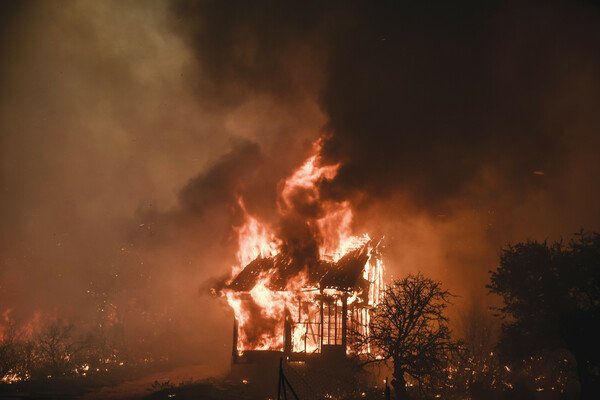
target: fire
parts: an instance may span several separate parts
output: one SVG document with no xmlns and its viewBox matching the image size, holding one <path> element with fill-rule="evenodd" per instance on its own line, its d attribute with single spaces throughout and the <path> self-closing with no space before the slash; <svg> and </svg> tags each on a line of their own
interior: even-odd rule
<svg viewBox="0 0 600 400">
<path fill-rule="evenodd" d="M 349 202 L 322 199 L 319 189 L 321 183 L 336 176 L 340 165 L 321 165 L 320 150 L 322 145 L 317 141 L 312 155 L 280 185 L 278 209 L 281 216 L 300 215 L 299 209 L 303 207 L 310 210 L 310 215 L 302 220 L 314 235 L 314 240 L 318 245 L 318 259 L 297 260 L 283 249 L 284 240 L 276 235 L 273 228 L 247 212 L 243 199 L 238 202 L 244 216 L 244 224 L 237 229 L 239 245 L 237 256 L 238 262 L 232 269 L 232 276 L 226 288 L 221 291 L 234 311 L 236 323 L 236 340 L 234 352 L 240 355 L 249 350 L 266 350 L 296 353 L 321 353 L 324 346 L 349 346 L 353 333 L 368 334 L 369 308 L 378 304 L 382 292 L 384 267 L 380 250 L 381 240 L 375 240 L 367 234 L 352 235 L 353 212 Z"/>
<path fill-rule="evenodd" d="M 262 224 L 255 218 L 248 214 L 242 199 L 240 198 L 238 203 L 244 213 L 245 219 L 244 225 L 237 229 L 239 248 L 237 254 L 239 264 L 233 267 L 232 272 L 233 277 L 238 274 L 247 264 L 258 257 L 272 257 L 277 253 L 280 243 L 270 229 L 266 225 Z"/>
</svg>

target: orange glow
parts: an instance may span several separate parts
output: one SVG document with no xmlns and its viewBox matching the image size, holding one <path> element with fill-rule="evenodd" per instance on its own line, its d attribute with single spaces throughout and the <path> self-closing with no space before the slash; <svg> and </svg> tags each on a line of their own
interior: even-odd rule
<svg viewBox="0 0 600 400">
<path fill-rule="evenodd" d="M 248 213 L 241 198 L 239 204 L 245 216 L 245 224 L 237 229 L 239 245 L 237 256 L 239 262 L 232 270 L 231 285 L 242 271 L 246 274 L 244 279 L 253 285 L 242 289 L 227 287 L 222 292 L 234 312 L 237 325 L 237 353 L 241 355 L 248 350 L 267 350 L 312 353 L 321 351 L 322 344 L 341 344 L 343 298 L 348 307 L 358 307 L 354 313 L 349 311 L 346 324 L 358 324 L 368 334 L 369 309 L 379 302 L 383 287 L 383 263 L 380 250 L 381 240 L 373 240 L 368 234 L 352 235 L 353 214 L 350 203 L 322 199 L 319 192 L 319 186 L 322 181 L 334 179 L 340 165 L 321 166 L 319 141 L 314 147 L 314 153 L 289 177 L 283 181 L 279 199 L 279 213 L 283 216 L 294 212 L 298 200 L 316 205 L 317 215 L 312 218 L 307 218 L 306 222 L 315 233 L 315 239 L 319 246 L 320 261 L 315 265 L 296 266 L 290 258 L 280 254 L 282 241 L 277 237 L 269 226 Z M 344 264 L 344 256 L 358 250 L 364 263 L 360 277 L 369 283 L 364 290 L 332 287 L 310 278 L 315 269 Z M 286 343 L 286 328 L 288 333 L 291 343 Z M 352 315 L 360 315 L 360 321 L 354 320 Z M 294 272 L 284 276 L 279 275 L 289 270 Z M 328 312 L 323 314 L 323 301 Z"/>
<path fill-rule="evenodd" d="M 247 213 L 243 200 L 241 198 L 237 201 L 245 215 L 245 222 L 243 226 L 237 229 L 239 246 L 237 256 L 239 264 L 232 269 L 232 276 L 236 275 L 249 263 L 258 257 L 271 257 L 277 254 L 280 243 L 269 228 Z"/>
</svg>

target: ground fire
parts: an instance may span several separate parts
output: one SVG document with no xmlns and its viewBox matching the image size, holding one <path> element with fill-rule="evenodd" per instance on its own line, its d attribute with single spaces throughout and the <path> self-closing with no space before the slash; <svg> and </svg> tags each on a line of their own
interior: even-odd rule
<svg viewBox="0 0 600 400">
<path fill-rule="evenodd" d="M 349 353 L 362 353 L 370 350 L 357 345 L 356 337 L 368 334 L 370 309 L 378 304 L 382 293 L 384 267 L 381 252 L 382 238 L 372 238 L 367 234 L 356 236 L 351 235 L 352 213 L 349 203 L 320 199 L 319 183 L 336 176 L 338 165 L 321 166 L 318 156 L 313 155 L 293 175 L 284 181 L 279 196 L 279 211 L 283 219 L 291 215 L 298 217 L 299 203 L 319 211 L 308 216 L 302 214 L 301 223 L 311 234 L 306 243 L 290 245 L 285 237 L 279 237 L 265 224 L 247 213 L 242 198 L 239 205 L 245 213 L 245 223 L 238 231 L 239 242 L 238 265 L 233 268 L 232 277 L 221 290 L 235 314 L 233 346 L 233 363 L 246 361 L 258 351 L 283 353 L 292 359 L 300 360 L 321 355 L 343 356 Z M 320 146 L 317 141 L 314 154 L 319 154 Z"/>
</svg>

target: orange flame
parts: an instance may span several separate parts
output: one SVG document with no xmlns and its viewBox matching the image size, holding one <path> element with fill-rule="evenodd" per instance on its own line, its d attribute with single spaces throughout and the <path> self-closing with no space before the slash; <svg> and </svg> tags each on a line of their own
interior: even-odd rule
<svg viewBox="0 0 600 400">
<path fill-rule="evenodd" d="M 302 195 L 302 201 L 317 204 L 320 214 L 306 222 L 318 233 L 319 255 L 323 264 L 340 262 L 347 253 L 363 248 L 368 248 L 367 259 L 362 272 L 362 277 L 368 284 L 367 292 L 358 291 L 350 292 L 322 287 L 311 283 L 306 268 L 287 279 L 284 289 L 274 284 L 279 272 L 273 263 L 270 269 L 252 271 L 255 279 L 252 288 L 246 291 L 238 291 L 228 288 L 222 291 L 234 312 L 237 325 L 237 351 L 240 355 L 247 350 L 268 350 L 283 351 L 285 346 L 293 352 L 319 353 L 324 342 L 321 336 L 333 330 L 341 329 L 342 323 L 340 319 L 343 298 L 348 307 L 361 306 L 360 324 L 367 331 L 369 318 L 367 307 L 377 305 L 382 294 L 384 266 L 379 249 L 380 242 L 374 242 L 368 234 L 352 235 L 353 213 L 349 201 L 324 200 L 320 197 L 319 186 L 322 181 L 334 179 L 340 164 L 322 166 L 320 156 L 321 145 L 318 141 L 314 147 L 314 152 L 281 186 L 279 209 L 281 216 L 295 211 L 295 196 Z M 245 216 L 245 224 L 237 229 L 239 244 L 237 256 L 239 264 L 233 267 L 231 282 L 253 260 L 274 259 L 278 255 L 282 243 L 273 232 L 269 226 L 248 213 L 241 198 L 239 204 Z M 327 301 L 328 315 L 323 317 L 323 298 Z M 334 318 L 334 329 L 329 320 L 326 331 L 324 318 Z M 285 338 L 285 325 L 291 326 L 290 337 Z M 337 343 L 337 338 L 328 339 Z M 284 342 L 291 339 L 290 344 Z"/>
<path fill-rule="evenodd" d="M 239 246 L 237 256 L 239 264 L 232 269 L 232 277 L 234 277 L 249 263 L 258 257 L 272 257 L 276 255 L 280 246 L 280 242 L 276 237 L 269 227 L 259 221 L 247 213 L 243 200 L 239 198 L 238 203 L 244 213 L 245 219 L 244 225 L 237 229 Z"/>
</svg>

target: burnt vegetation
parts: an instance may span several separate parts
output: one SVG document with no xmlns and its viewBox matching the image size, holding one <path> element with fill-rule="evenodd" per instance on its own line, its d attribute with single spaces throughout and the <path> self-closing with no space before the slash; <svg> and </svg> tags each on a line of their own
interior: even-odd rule
<svg viewBox="0 0 600 400">
<path fill-rule="evenodd" d="M 370 352 L 355 358 L 359 365 L 380 364 L 393 376 L 391 393 L 398 399 L 422 398 L 477 399 L 535 398 L 594 399 L 599 395 L 598 337 L 600 272 L 600 234 L 580 232 L 566 244 L 561 241 L 555 243 L 530 241 L 507 246 L 501 250 L 499 267 L 491 272 L 489 291 L 502 297 L 503 305 L 491 309 L 477 303 L 461 316 L 456 334 L 451 332 L 446 310 L 453 295 L 438 282 L 419 274 L 396 280 L 388 286 L 381 302 L 372 312 L 369 335 L 354 335 L 356 340 L 353 344 L 358 349 L 370 348 Z M 381 387 L 370 395 L 382 399 L 387 393 Z"/>
<path fill-rule="evenodd" d="M 355 399 L 392 397 L 461 399 L 530 398 L 600 399 L 600 235 L 580 233 L 569 241 L 524 241 L 524 237 L 555 238 L 580 226 L 600 228 L 600 112 L 600 9 L 598 1 L 366 1 L 362 0 L 285 2 L 270 0 L 107 2 L 0 1 L 0 56 L 0 114 L 0 392 L 50 392 L 76 395 L 176 365 L 200 363 L 213 370 L 224 368 L 230 357 L 251 360 L 268 352 L 279 361 L 301 398 Z M 274 398 L 276 377 L 242 381 L 232 375 L 220 381 L 184 384 L 167 379 L 147 384 L 154 398 Z M 397 278 L 387 289 L 378 263 L 366 265 L 360 250 L 347 258 L 332 257 L 335 241 L 359 231 L 386 237 L 385 253 Z M 236 257 L 240 237 L 253 216 L 274 231 L 253 231 L 266 242 L 259 258 Z M 206 293 L 209 285 L 244 306 L 258 324 L 237 324 L 231 349 L 231 315 Z M 313 355 L 343 357 L 345 365 L 308 365 Z M 248 265 L 231 283 L 225 271 L 237 262 Z M 313 149 L 312 172 L 297 167 Z M 453 298 L 452 294 L 472 294 L 476 300 Z M 299 275 L 304 285 L 285 285 Z M 238 333 L 249 346 L 237 348 Z M 405 276 L 412 267 L 426 274 Z M 275 331 L 277 342 L 261 341 Z M 219 288 L 209 283 L 223 277 Z M 281 307 L 271 305 L 285 297 Z"/>
<path fill-rule="evenodd" d="M 581 232 L 566 244 L 561 241 L 553 243 L 530 241 L 509 246 L 502 250 L 500 257 L 500 267 L 491 274 L 491 282 L 488 286 L 492 292 L 503 297 L 504 305 L 497 309 L 503 319 L 502 330 L 498 348 L 504 360 L 512 365 L 543 360 L 547 360 L 551 367 L 533 379 L 545 390 L 549 387 L 564 386 L 575 371 L 577 376 L 582 398 L 597 398 L 600 394 L 600 327 L 600 237 L 599 233 L 587 234 Z"/>
<path fill-rule="evenodd" d="M 476 303 L 458 319 L 455 332 L 451 331 L 447 309 L 454 296 L 440 282 L 420 274 L 411 274 L 388 285 L 379 304 L 372 310 L 368 334 L 353 331 L 350 345 L 356 348 L 355 356 L 338 363 L 284 363 L 283 370 L 296 391 L 305 398 L 384 398 L 391 395 L 398 399 L 422 398 L 475 399 L 536 398 L 596 399 L 599 393 L 599 349 L 598 344 L 600 312 L 600 233 L 585 234 L 581 232 L 568 242 L 529 241 L 507 246 L 501 250 L 499 267 L 491 272 L 489 290 L 503 299 L 502 305 L 492 309 Z M 98 328 L 86 331 L 57 319 L 46 324 L 33 333 L 11 321 L 5 325 L 0 342 L 0 390 L 4 392 L 61 390 L 71 393 L 83 393 L 97 387 L 116 384 L 157 368 L 162 362 L 148 353 L 134 350 L 120 339 L 119 329 Z M 187 399 L 201 394 L 207 398 L 257 398 L 274 394 L 275 379 L 256 379 L 250 383 L 224 380 L 180 383 L 158 382 L 147 389 L 153 392 L 151 398 L 170 398 L 174 394 Z M 378 376 L 392 376 L 391 386 L 367 378 L 375 371 Z"/>
<path fill-rule="evenodd" d="M 89 328 L 84 330 L 61 320 L 50 321 L 32 331 L 26 326 L 19 326 L 10 319 L 0 338 L 0 393 L 26 393 L 21 396 L 29 397 L 29 393 L 61 393 L 67 395 L 79 395 L 104 386 L 114 386 L 124 381 L 165 367 L 165 361 L 146 351 L 125 344 L 118 329 Z"/>
</svg>

